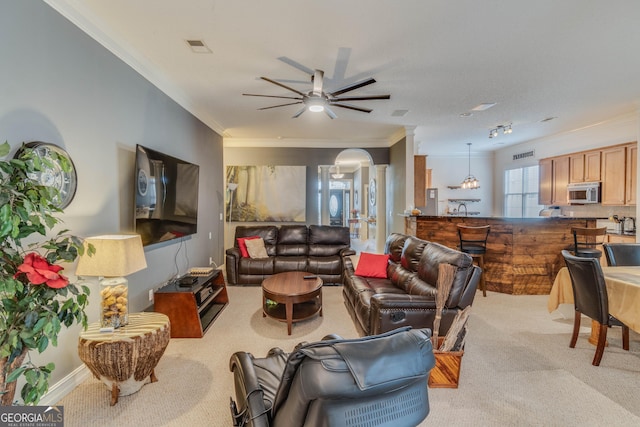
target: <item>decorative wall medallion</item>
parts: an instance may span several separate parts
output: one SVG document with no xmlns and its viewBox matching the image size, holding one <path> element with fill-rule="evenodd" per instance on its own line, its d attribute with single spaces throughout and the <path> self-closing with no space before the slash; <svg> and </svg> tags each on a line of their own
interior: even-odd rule
<svg viewBox="0 0 640 427">
<path fill-rule="evenodd" d="M 52 187 L 58 189 L 58 194 L 53 203 L 59 208 L 63 209 L 69 205 L 74 198 L 77 186 L 77 179 L 76 170 L 72 160 L 68 153 L 63 149 L 55 144 L 37 141 L 25 143 L 25 147 L 32 149 L 35 155 L 39 157 L 43 163 L 42 171 L 29 175 L 30 178 L 44 186 Z M 21 155 L 22 150 L 18 150 L 14 157 L 17 158 Z"/>
</svg>

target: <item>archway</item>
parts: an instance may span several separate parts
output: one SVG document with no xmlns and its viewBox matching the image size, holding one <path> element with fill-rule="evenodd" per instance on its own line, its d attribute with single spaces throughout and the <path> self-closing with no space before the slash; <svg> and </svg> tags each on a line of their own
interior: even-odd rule
<svg viewBox="0 0 640 427">
<path fill-rule="evenodd" d="M 358 252 L 374 252 L 376 248 L 376 202 L 375 167 L 371 155 L 364 149 L 355 148 L 343 150 L 337 155 L 333 165 L 319 166 L 320 194 L 320 215 L 323 224 L 340 225 L 349 226 L 351 235 L 352 247 Z"/>
</svg>

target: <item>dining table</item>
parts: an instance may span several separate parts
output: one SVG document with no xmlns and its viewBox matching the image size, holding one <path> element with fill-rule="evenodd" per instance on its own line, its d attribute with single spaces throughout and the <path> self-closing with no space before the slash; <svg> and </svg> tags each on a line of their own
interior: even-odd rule
<svg viewBox="0 0 640 427">
<path fill-rule="evenodd" d="M 604 276 L 608 297 L 609 313 L 636 332 L 640 332 L 640 266 L 622 266 L 618 267 L 602 266 L 602 271 Z M 548 300 L 547 311 L 552 312 L 557 309 L 560 304 L 573 304 L 574 300 L 571 279 L 567 267 L 562 267 L 555 278 Z M 594 339 L 592 326 L 592 335 L 590 342 Z"/>
</svg>

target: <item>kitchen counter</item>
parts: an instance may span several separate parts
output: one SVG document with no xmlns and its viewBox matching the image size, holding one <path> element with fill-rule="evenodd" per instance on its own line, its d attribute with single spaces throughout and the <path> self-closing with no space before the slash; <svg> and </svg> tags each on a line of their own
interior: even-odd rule
<svg viewBox="0 0 640 427">
<path fill-rule="evenodd" d="M 542 295 L 549 294 L 557 273 L 565 264 L 560 252 L 573 245 L 571 226 L 596 227 L 596 218 L 558 217 L 516 218 L 448 216 L 421 216 L 405 216 L 405 232 L 428 241 L 436 242 L 452 248 L 457 248 L 459 241 L 456 224 L 460 223 L 473 226 L 490 225 L 491 231 L 488 238 L 484 272 L 487 290 L 510 294 L 529 295 Z"/>
</svg>

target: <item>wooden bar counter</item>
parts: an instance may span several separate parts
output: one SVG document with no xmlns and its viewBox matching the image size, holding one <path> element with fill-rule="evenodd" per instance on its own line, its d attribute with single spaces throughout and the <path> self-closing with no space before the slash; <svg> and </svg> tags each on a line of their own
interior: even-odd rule
<svg viewBox="0 0 640 427">
<path fill-rule="evenodd" d="M 560 252 L 573 244 L 571 226 L 596 227 L 596 218 L 555 217 L 533 218 L 468 217 L 458 216 L 407 216 L 405 220 L 405 233 L 425 240 L 439 243 L 452 248 L 457 248 L 459 241 L 456 224 L 460 223 L 471 226 L 490 225 L 491 229 L 487 242 L 487 252 L 484 257 L 486 286 L 487 290 L 516 295 L 548 295 L 558 272 L 565 265 Z"/>
</svg>

